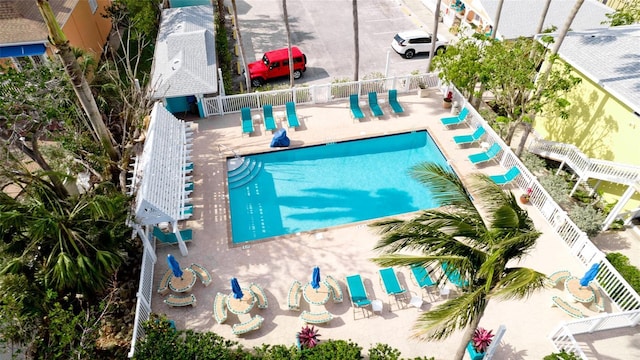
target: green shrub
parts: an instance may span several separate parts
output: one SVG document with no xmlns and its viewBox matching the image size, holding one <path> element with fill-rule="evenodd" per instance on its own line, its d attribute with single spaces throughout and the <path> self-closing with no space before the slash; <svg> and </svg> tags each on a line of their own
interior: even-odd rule
<svg viewBox="0 0 640 360">
<path fill-rule="evenodd" d="M 563 350 L 559 353 L 555 353 L 548 355 L 543 358 L 543 360 L 580 360 L 580 358 L 576 355 L 572 353 L 568 353 Z"/>
<path fill-rule="evenodd" d="M 294 360 L 301 359 L 301 352 L 293 345 L 288 347 L 284 345 L 273 345 L 263 344 L 261 348 L 254 348 L 257 358 L 265 360 Z"/>
<path fill-rule="evenodd" d="M 350 341 L 338 340 L 328 340 L 320 343 L 312 349 L 306 349 L 302 350 L 302 358 L 306 360 L 332 360 L 336 359 L 347 360 L 357 360 L 362 359 L 361 353 L 362 347 Z"/>
<path fill-rule="evenodd" d="M 395 360 L 399 359 L 401 353 L 398 349 L 393 348 L 386 344 L 377 343 L 374 347 L 370 348 L 368 354 L 370 360 Z"/>
<path fill-rule="evenodd" d="M 568 214 L 572 221 L 583 231 L 590 237 L 596 236 L 600 232 L 603 221 L 604 223 L 605 217 L 603 213 L 592 206 L 585 206 L 573 205 Z"/>
<path fill-rule="evenodd" d="M 629 263 L 629 258 L 622 254 L 614 252 L 606 255 L 607 259 L 612 265 L 622 276 L 631 286 L 636 292 L 640 293 L 640 270 L 634 266 Z"/>
<path fill-rule="evenodd" d="M 570 191 L 567 183 L 563 177 L 553 174 L 549 174 L 551 175 L 541 177 L 538 179 L 540 183 L 543 187 L 549 194 L 558 204 L 562 206 L 566 206 L 570 201 L 569 195 L 568 195 Z"/>
<path fill-rule="evenodd" d="M 538 156 L 530 152 L 526 151 L 521 154 L 520 158 L 524 165 L 533 173 L 543 173 L 546 169 L 546 164 L 544 160 Z"/>
</svg>

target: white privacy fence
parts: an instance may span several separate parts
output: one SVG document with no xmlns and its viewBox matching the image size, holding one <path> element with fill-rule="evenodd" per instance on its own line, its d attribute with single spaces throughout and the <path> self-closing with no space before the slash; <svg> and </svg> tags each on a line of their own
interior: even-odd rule
<svg viewBox="0 0 640 360">
<path fill-rule="evenodd" d="M 353 82 L 339 82 L 327 84 L 298 87 L 289 89 L 234 95 L 203 98 L 205 116 L 222 115 L 229 113 L 240 112 L 241 107 L 248 107 L 253 109 L 260 108 L 268 103 L 274 107 L 283 106 L 287 103 L 292 101 L 297 104 L 318 104 L 329 103 L 333 101 L 348 99 L 351 94 L 357 94 L 366 96 L 369 92 L 384 93 L 394 88 L 400 93 L 406 93 L 418 89 L 421 85 L 430 88 L 436 88 L 439 84 L 438 74 L 430 73 L 431 74 L 401 76 L 388 78 L 365 80 Z"/>
</svg>

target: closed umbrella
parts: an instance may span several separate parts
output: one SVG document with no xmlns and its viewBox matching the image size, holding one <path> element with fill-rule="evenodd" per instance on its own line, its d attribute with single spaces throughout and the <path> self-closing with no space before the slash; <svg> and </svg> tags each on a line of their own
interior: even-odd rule
<svg viewBox="0 0 640 360">
<path fill-rule="evenodd" d="M 597 274 L 599 269 L 599 265 L 598 263 L 594 263 L 591 267 L 580 280 L 580 285 L 584 287 L 588 286 L 589 283 L 593 280 L 594 280 Z"/>
<path fill-rule="evenodd" d="M 183 274 L 183 272 L 178 262 L 172 254 L 168 254 L 167 260 L 169 265 L 169 267 L 172 271 L 174 276 L 177 277 L 182 278 Z"/>
<path fill-rule="evenodd" d="M 237 299 L 242 299 L 244 295 L 236 278 L 232 278 L 231 281 L 231 286 L 234 298 Z"/>
<path fill-rule="evenodd" d="M 320 271 L 319 267 L 315 266 L 313 270 L 311 284 L 312 288 L 317 289 L 320 287 Z"/>
</svg>

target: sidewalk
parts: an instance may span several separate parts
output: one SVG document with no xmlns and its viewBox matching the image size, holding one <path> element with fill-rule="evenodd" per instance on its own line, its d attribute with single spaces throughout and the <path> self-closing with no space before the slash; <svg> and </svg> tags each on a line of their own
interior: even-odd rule
<svg viewBox="0 0 640 360">
<path fill-rule="evenodd" d="M 425 6 L 422 0 L 403 0 L 404 5 L 402 6 L 402 10 L 409 16 L 411 16 L 412 21 L 416 26 L 418 28 L 428 32 L 432 32 L 434 21 L 434 13 Z M 440 38 L 444 38 L 450 41 L 454 36 L 441 21 L 438 25 L 438 34 Z"/>
</svg>

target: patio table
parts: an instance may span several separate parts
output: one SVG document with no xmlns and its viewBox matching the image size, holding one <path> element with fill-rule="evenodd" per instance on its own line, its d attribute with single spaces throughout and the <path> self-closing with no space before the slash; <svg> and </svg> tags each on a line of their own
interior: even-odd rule
<svg viewBox="0 0 640 360">
<path fill-rule="evenodd" d="M 191 291 L 191 290 L 194 285 L 196 281 L 196 276 L 194 271 L 190 268 L 183 268 L 183 276 L 180 278 L 171 275 L 168 286 L 173 292 L 180 293 L 187 292 Z"/>
<path fill-rule="evenodd" d="M 241 288 L 244 295 L 241 299 L 236 299 L 233 293 L 230 293 L 227 297 L 227 308 L 233 313 L 237 315 L 249 313 L 255 305 L 256 300 L 254 294 L 250 290 L 246 288 Z"/>
<path fill-rule="evenodd" d="M 330 289 L 328 285 L 325 281 L 320 281 L 320 286 L 317 290 L 313 288 L 310 283 L 305 284 L 303 291 L 303 296 L 306 301 L 311 304 L 318 305 L 322 305 L 326 304 L 329 299 L 330 295 Z"/>
<path fill-rule="evenodd" d="M 570 294 L 571 298 L 576 302 L 588 303 L 593 301 L 595 297 L 593 290 L 589 287 L 584 287 L 580 285 L 580 279 L 576 277 L 569 277 L 565 282 L 565 287 L 566 291 Z"/>
</svg>

